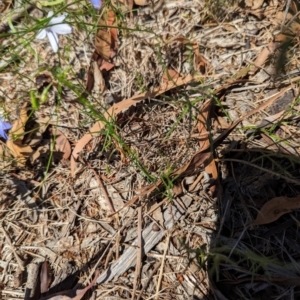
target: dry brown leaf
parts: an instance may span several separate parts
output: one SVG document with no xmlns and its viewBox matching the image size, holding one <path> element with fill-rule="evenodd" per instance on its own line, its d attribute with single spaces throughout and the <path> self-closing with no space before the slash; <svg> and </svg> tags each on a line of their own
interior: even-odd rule
<svg viewBox="0 0 300 300">
<path fill-rule="evenodd" d="M 133 8 L 133 4 L 136 2 L 133 0 L 124 0 L 125 4 L 128 8 L 131 12 Z"/>
<path fill-rule="evenodd" d="M 13 124 L 9 134 L 10 138 L 14 138 L 12 137 L 17 136 L 17 139 L 15 140 L 22 141 L 25 128 L 25 126 L 27 119 L 27 103 L 24 103 L 20 111 L 20 113 L 19 117 Z"/>
<path fill-rule="evenodd" d="M 110 28 L 111 38 L 111 49 L 116 50 L 118 45 L 118 34 L 116 26 L 116 20 L 114 11 L 110 10 L 108 13 L 107 17 L 107 21 L 106 21 L 108 26 L 115 26 Z"/>
<path fill-rule="evenodd" d="M 71 146 L 67 138 L 60 130 L 56 129 L 55 130 L 54 132 L 55 136 L 55 151 L 62 153 L 63 153 L 62 159 L 66 160 L 67 159 L 70 157 L 72 150 L 71 151 Z"/>
<path fill-rule="evenodd" d="M 171 89 L 188 83 L 193 80 L 200 79 L 202 76 L 191 76 L 191 75 L 184 78 L 178 78 L 177 80 L 173 80 L 163 84 L 159 87 L 154 89 L 152 92 L 150 91 L 134 96 L 131 98 L 127 99 L 115 104 L 111 107 L 105 112 L 104 117 L 107 121 L 113 120 L 113 118 L 121 112 L 138 103 L 146 99 L 155 97 Z M 90 128 L 89 133 L 85 134 L 77 143 L 73 151 L 71 158 L 71 173 L 73 177 L 75 176 L 76 166 L 76 160 L 81 150 L 89 143 L 92 138 L 96 135 L 104 128 L 106 123 L 100 121 L 97 122 Z"/>
<path fill-rule="evenodd" d="M 18 166 L 24 166 L 27 159 L 33 152 L 32 148 L 30 146 L 26 145 L 19 145 L 14 143 L 14 141 L 10 140 L 7 140 L 6 145 L 10 152 L 16 160 Z"/>
<path fill-rule="evenodd" d="M 100 20 L 99 22 L 99 26 L 101 27 L 98 31 L 95 40 L 95 49 L 98 54 L 106 60 L 109 60 L 110 58 L 110 52 L 112 39 L 111 38 L 111 34 L 109 28 L 104 27 L 102 26 L 106 26 L 106 25 L 103 20 Z"/>
<path fill-rule="evenodd" d="M 111 10 L 104 14 L 103 15 L 103 16 L 99 21 L 98 25 L 99 27 L 95 40 L 95 49 L 98 54 L 104 59 L 108 61 L 114 55 L 112 51 L 117 49 L 117 30 L 116 28 L 112 28 L 109 26 L 115 26 L 115 16 L 114 12 Z"/>
<path fill-rule="evenodd" d="M 33 151 L 31 147 L 28 145 L 23 145 L 22 143 L 24 135 L 25 126 L 27 119 L 27 103 L 25 103 L 22 107 L 20 112 L 19 119 L 16 120 L 13 124 L 9 134 L 9 138 L 6 143 L 7 148 L 9 149 L 14 158 L 16 158 L 18 167 L 19 166 L 24 166 L 27 158 L 30 156 Z M 15 140 L 12 138 L 16 137 L 16 139 Z"/>
<path fill-rule="evenodd" d="M 300 208 L 300 195 L 298 196 L 293 198 L 285 197 L 286 196 L 278 197 L 274 198 L 269 201 L 263 205 L 258 214 L 257 217 L 253 223 L 253 225 L 259 225 L 268 224 L 275 221 L 281 217 L 281 216 L 294 210 Z"/>
</svg>

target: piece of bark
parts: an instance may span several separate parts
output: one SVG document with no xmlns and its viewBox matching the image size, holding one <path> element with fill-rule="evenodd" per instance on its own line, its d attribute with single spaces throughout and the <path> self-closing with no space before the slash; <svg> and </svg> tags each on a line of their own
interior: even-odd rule
<svg viewBox="0 0 300 300">
<path fill-rule="evenodd" d="M 174 199 L 171 206 L 165 211 L 164 216 L 164 224 L 165 230 L 154 231 L 152 226 L 156 223 L 154 221 L 149 225 L 142 231 L 142 235 L 144 242 L 143 255 L 147 254 L 165 235 L 167 231 L 173 227 L 175 222 L 179 220 L 184 214 L 186 210 L 177 209 L 177 207 L 181 207 L 183 205 L 178 203 L 176 199 Z M 113 263 L 99 276 L 97 280 L 97 284 L 108 282 L 115 278 L 120 276 L 131 267 L 135 266 L 136 262 L 137 249 L 136 248 L 138 240 L 136 238 L 132 245 L 134 246 L 125 250 L 118 260 Z M 185 206 L 188 207 L 188 205 Z"/>
<path fill-rule="evenodd" d="M 39 282 L 39 277 L 40 263 L 33 262 L 27 265 L 27 279 L 25 293 L 25 300 L 30 299 L 38 299 L 40 295 L 37 295 L 37 289 Z"/>
</svg>

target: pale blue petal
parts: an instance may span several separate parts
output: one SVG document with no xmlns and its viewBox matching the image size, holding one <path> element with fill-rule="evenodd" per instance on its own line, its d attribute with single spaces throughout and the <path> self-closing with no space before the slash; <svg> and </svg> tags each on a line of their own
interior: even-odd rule
<svg viewBox="0 0 300 300">
<path fill-rule="evenodd" d="M 51 31 L 56 33 L 59 34 L 70 34 L 72 31 L 72 27 L 68 24 L 62 24 L 58 25 L 55 25 L 51 26 Z"/>
<path fill-rule="evenodd" d="M 49 18 L 53 16 L 54 12 L 53 11 L 49 11 L 47 15 L 47 18 Z"/>
<path fill-rule="evenodd" d="M 8 123 L 2 121 L 1 123 L 3 128 L 5 129 L 3 130 L 8 130 L 12 128 L 12 125 Z"/>
<path fill-rule="evenodd" d="M 56 33 L 51 31 L 52 30 L 47 30 L 47 35 L 50 42 L 50 44 L 52 48 L 55 53 L 58 51 L 58 37 Z"/>
<path fill-rule="evenodd" d="M 65 15 L 62 15 L 55 17 L 52 18 L 49 23 L 50 25 L 57 24 L 61 24 L 67 16 L 67 14 L 63 14 Z"/>
<path fill-rule="evenodd" d="M 0 121 L 0 136 L 6 140 L 8 139 L 7 133 L 4 131 L 7 130 L 11 129 L 12 125 L 1 120 Z"/>
<path fill-rule="evenodd" d="M 38 39 L 44 39 L 46 36 L 46 31 L 47 30 L 43 29 L 39 31 L 36 37 Z"/>
<path fill-rule="evenodd" d="M 90 0 L 90 1 L 94 7 L 94 8 L 99 9 L 100 9 L 102 5 L 102 1 L 100 0 Z"/>
</svg>

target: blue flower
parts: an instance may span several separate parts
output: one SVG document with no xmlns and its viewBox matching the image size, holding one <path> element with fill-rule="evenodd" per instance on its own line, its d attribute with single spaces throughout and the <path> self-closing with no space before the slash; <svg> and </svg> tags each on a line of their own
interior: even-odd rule
<svg viewBox="0 0 300 300">
<path fill-rule="evenodd" d="M 56 34 L 65 34 L 63 35 L 70 34 L 72 31 L 72 27 L 68 24 L 62 23 L 66 17 L 67 16 L 66 14 L 55 17 L 52 16 L 54 15 L 53 11 L 50 11 L 47 16 L 47 18 L 51 18 L 48 27 L 47 27 L 39 31 L 36 37 L 38 39 L 43 39 L 47 36 L 49 40 L 50 44 L 52 48 L 55 53 L 58 51 L 58 35 Z"/>
<path fill-rule="evenodd" d="M 4 131 L 8 130 L 12 128 L 12 125 L 3 121 L 1 117 L 0 118 L 0 137 L 1 137 L 6 140 L 8 139 L 7 133 Z"/>
<path fill-rule="evenodd" d="M 102 5 L 102 1 L 100 0 L 90 0 L 90 1 L 94 7 L 94 8 L 99 9 L 100 9 Z"/>
</svg>

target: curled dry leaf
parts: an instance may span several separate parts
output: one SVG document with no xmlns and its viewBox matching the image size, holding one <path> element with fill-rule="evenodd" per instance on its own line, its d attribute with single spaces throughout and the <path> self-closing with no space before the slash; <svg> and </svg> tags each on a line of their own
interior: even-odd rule
<svg viewBox="0 0 300 300">
<path fill-rule="evenodd" d="M 105 24 L 103 20 L 101 20 L 99 21 L 99 25 L 100 27 L 102 22 L 102 27 L 98 30 L 95 40 L 95 48 L 97 53 L 102 56 L 105 60 L 109 60 L 110 56 L 111 42 L 111 34 L 109 29 L 105 27 L 103 27 L 103 25 L 105 26 Z"/>
<path fill-rule="evenodd" d="M 96 51 L 103 59 L 108 61 L 113 55 L 113 50 L 116 50 L 117 46 L 117 32 L 116 28 L 109 27 L 115 25 L 115 15 L 113 11 L 109 11 L 108 13 L 104 14 L 103 13 L 103 18 L 100 19 L 98 24 L 99 28 L 95 39 L 95 49 Z"/>
<path fill-rule="evenodd" d="M 27 145 L 23 145 L 17 144 L 13 141 L 11 140 L 7 140 L 6 145 L 10 152 L 16 160 L 17 164 L 19 167 L 23 167 L 25 165 L 27 158 L 31 155 L 33 151 L 31 147 Z"/>
<path fill-rule="evenodd" d="M 25 103 L 22 107 L 20 112 L 19 119 L 14 122 L 9 134 L 9 138 L 6 143 L 7 148 L 9 149 L 14 158 L 16 158 L 17 164 L 17 165 L 21 167 L 25 165 L 26 159 L 30 156 L 33 151 L 31 147 L 28 145 L 23 145 L 23 139 L 25 130 L 25 126 L 27 119 L 27 104 Z"/>
<path fill-rule="evenodd" d="M 95 83 L 95 88 L 103 92 L 105 89 L 105 82 L 102 75 L 101 71 L 105 70 L 107 71 L 111 70 L 115 65 L 109 62 L 110 58 L 115 56 L 115 51 L 117 48 L 118 38 L 117 33 L 117 29 L 112 26 L 116 26 L 116 20 L 114 12 L 111 10 L 105 13 L 104 13 L 98 24 L 99 28 L 95 38 L 95 51 L 93 57 L 94 61 L 90 67 L 87 86 L 86 90 L 90 93 Z"/>
<path fill-rule="evenodd" d="M 281 217 L 281 216 L 294 210 L 300 208 L 300 195 L 298 196 L 293 198 L 285 197 L 286 196 L 278 197 L 274 198 L 269 201 L 263 205 L 258 214 L 257 217 L 253 223 L 253 225 L 259 225 L 268 224 L 275 221 Z"/>
<path fill-rule="evenodd" d="M 36 120 L 37 126 L 34 126 L 36 127 L 30 130 L 32 131 L 28 133 L 27 141 L 28 140 L 30 141 L 28 142 L 31 147 L 35 147 L 40 144 L 44 137 L 43 136 L 43 135 L 47 129 L 50 123 L 51 119 L 50 117 L 40 117 Z"/>
</svg>

